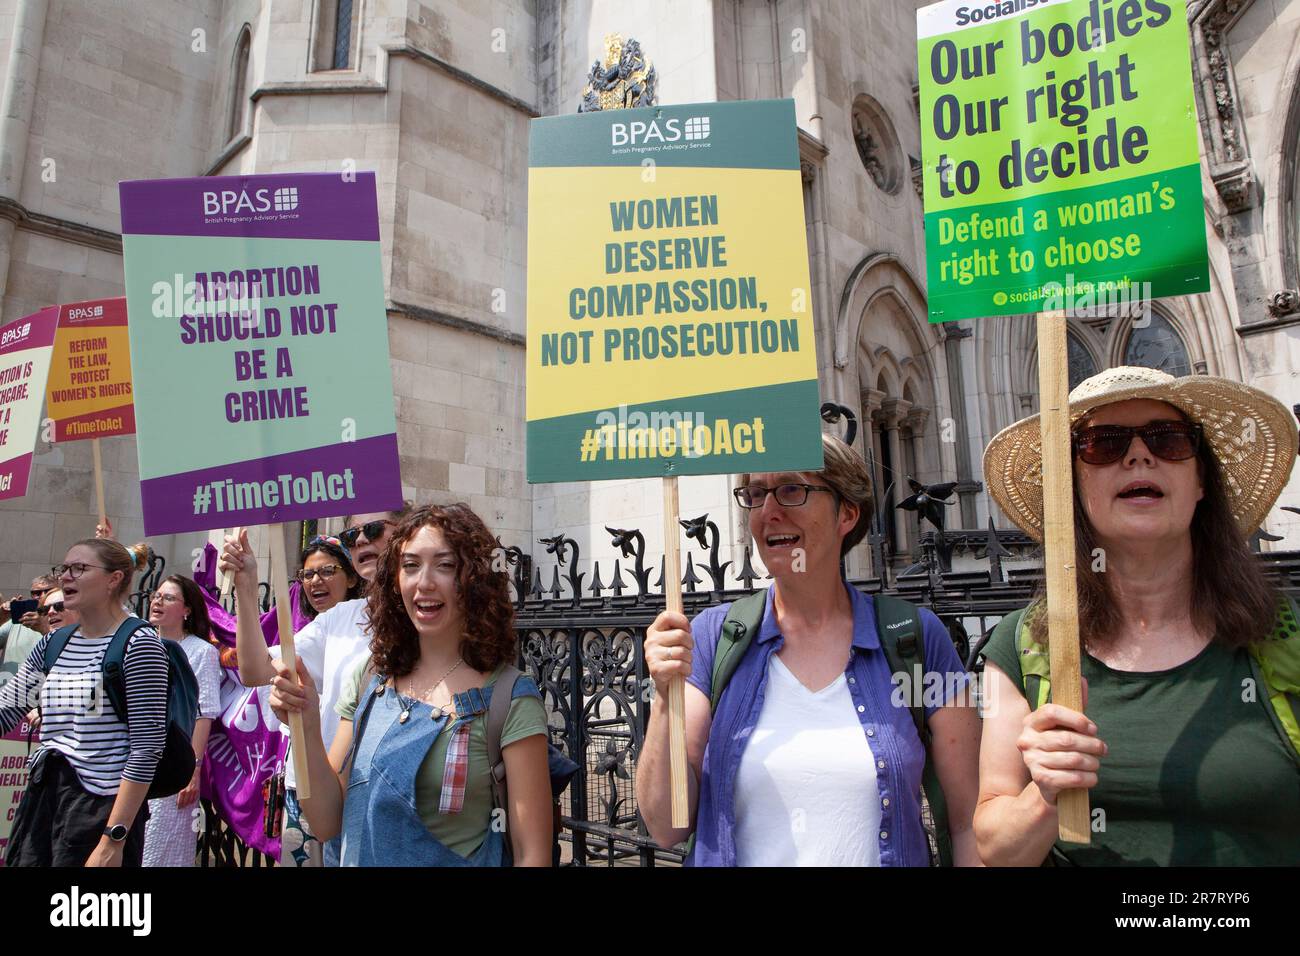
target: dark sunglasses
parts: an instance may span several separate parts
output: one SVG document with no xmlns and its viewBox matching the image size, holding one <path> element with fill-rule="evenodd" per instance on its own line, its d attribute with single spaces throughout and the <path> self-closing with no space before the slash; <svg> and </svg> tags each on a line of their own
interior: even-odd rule
<svg viewBox="0 0 1300 956">
<path fill-rule="evenodd" d="M 1139 436 L 1149 451 L 1156 457 L 1166 461 L 1183 461 L 1194 457 L 1198 452 L 1202 436 L 1202 429 L 1199 423 L 1167 421 L 1153 421 L 1141 426 L 1100 425 L 1083 428 L 1074 433 L 1072 444 L 1074 455 L 1084 462 L 1094 465 L 1107 465 L 1117 462 L 1126 455 L 1134 436 Z"/>
<path fill-rule="evenodd" d="M 361 525 L 351 527 L 341 532 L 338 537 L 344 546 L 350 549 L 355 547 L 358 538 L 362 533 L 371 543 L 383 534 L 385 528 L 394 522 L 385 519 L 366 523 Z"/>
<path fill-rule="evenodd" d="M 55 590 L 52 586 L 48 588 L 34 588 L 30 590 L 31 598 L 39 600 L 41 598 L 50 591 Z"/>
<path fill-rule="evenodd" d="M 37 608 L 37 615 L 44 616 L 51 612 L 58 613 L 63 613 L 64 609 L 64 602 L 54 602 L 48 605 Z"/>
</svg>

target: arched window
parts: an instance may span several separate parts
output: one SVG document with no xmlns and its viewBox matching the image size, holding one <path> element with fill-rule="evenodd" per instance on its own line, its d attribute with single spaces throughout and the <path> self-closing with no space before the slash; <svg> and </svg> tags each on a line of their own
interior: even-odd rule
<svg viewBox="0 0 1300 956">
<path fill-rule="evenodd" d="M 251 29 L 246 25 L 239 35 L 233 60 L 226 134 L 225 141 L 229 142 L 242 132 L 245 127 L 247 104 L 247 77 L 251 47 Z"/>
<path fill-rule="evenodd" d="M 1072 390 L 1084 380 L 1094 375 L 1099 371 L 1093 357 L 1087 348 L 1072 330 L 1067 336 L 1068 372 L 1069 388 Z"/>
<path fill-rule="evenodd" d="M 1134 325 L 1125 351 L 1125 364 L 1157 369 L 1178 377 L 1191 374 L 1192 368 L 1188 353 L 1180 337 L 1169 321 L 1157 313 L 1152 313 L 1149 322 L 1143 325 Z"/>
</svg>

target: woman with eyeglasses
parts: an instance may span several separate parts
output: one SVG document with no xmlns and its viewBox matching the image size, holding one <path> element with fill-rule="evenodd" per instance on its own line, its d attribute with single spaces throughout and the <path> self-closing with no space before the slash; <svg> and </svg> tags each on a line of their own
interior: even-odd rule
<svg viewBox="0 0 1300 956">
<path fill-rule="evenodd" d="M 65 610 L 62 590 L 52 587 L 41 589 L 41 604 L 36 613 L 41 622 L 41 629 L 35 640 L 39 641 L 40 635 L 51 633 L 68 624 L 79 623 L 80 618 L 76 611 Z M 39 710 L 34 706 L 27 716 L 27 721 L 33 730 L 39 730 L 40 722 Z M 47 575 L 38 580 L 54 581 L 53 577 Z M 28 654 L 34 644 L 28 644 Z M 16 665 L 14 669 L 15 674 L 20 665 Z M 33 593 L 37 592 L 34 585 Z"/>
<path fill-rule="evenodd" d="M 299 604 L 303 614 L 310 620 L 327 611 L 344 601 L 357 599 L 361 596 L 362 580 L 354 569 L 347 550 L 338 537 L 317 535 L 303 550 L 300 556 L 300 570 L 295 574 L 300 586 Z"/>
<path fill-rule="evenodd" d="M 312 620 L 344 601 L 356 600 L 360 597 L 362 581 L 354 569 L 347 550 L 339 537 L 319 536 L 308 543 L 300 556 L 301 569 L 295 574 L 300 585 L 299 600 L 300 607 L 307 619 Z M 311 860 L 323 860 L 326 854 L 302 814 L 296 788 L 288 786 L 286 769 L 284 776 L 284 810 L 281 823 L 281 865 L 312 865 Z M 354 542 L 364 536 L 364 527 L 353 526 L 348 535 Z M 289 732 L 288 725 L 280 724 L 280 730 L 286 737 Z M 286 751 L 286 764 L 291 764 L 292 756 Z M 381 539 L 384 533 L 371 527 Z M 330 850 L 331 862 L 335 854 Z"/>
<path fill-rule="evenodd" d="M 130 617 L 122 608 L 135 572 L 146 566 L 148 550 L 143 544 L 130 549 L 112 540 L 89 539 L 75 543 L 55 572 L 65 610 L 81 618 L 56 660 L 46 667 L 46 650 L 57 631 L 52 631 L 35 646 L 13 681 L 0 688 L 0 733 L 9 732 L 38 702 L 42 719 L 40 745 L 29 760 L 29 781 L 16 815 L 5 860 L 8 866 L 140 866 L 142 862 L 146 796 L 164 747 L 168 676 L 167 657 L 160 638 L 148 623 Z M 94 689 L 100 685 L 104 655 L 118 630 L 125 625 L 126 644 L 123 669 L 128 719 L 124 722 Z"/>
<path fill-rule="evenodd" d="M 356 573 L 367 586 L 372 581 L 392 527 L 405 511 L 348 516 L 346 529 L 338 537 L 338 545 L 347 552 L 326 558 L 334 544 L 316 551 L 315 572 L 302 584 L 311 604 L 310 592 L 328 584 L 320 598 L 321 610 L 294 636 L 295 652 L 320 690 L 321 726 L 328 746 L 339 724 L 334 708 L 347 678 L 365 653 L 369 640 L 366 601 L 356 596 L 327 606 L 334 589 L 349 581 L 348 573 Z M 233 571 L 237 621 L 236 647 L 240 681 L 247 687 L 269 685 L 276 675 L 273 660 L 279 660 L 280 647 L 267 648 L 258 613 L 258 574 L 256 562 L 245 531 L 239 540 L 228 538 L 218 565 L 221 571 Z M 304 820 L 296 795 L 296 775 L 291 756 L 285 758 L 285 824 L 282 828 L 281 866 L 328 866 L 337 864 L 337 847 L 322 846 Z M 318 568 L 349 561 L 346 571 L 328 574 Z"/>
<path fill-rule="evenodd" d="M 42 603 L 37 613 L 45 618 L 46 626 L 46 632 L 52 632 L 66 625 L 80 622 L 80 616 L 77 611 L 68 609 L 64 601 L 63 591 L 59 588 L 53 588 L 43 594 L 41 599 Z"/>
<path fill-rule="evenodd" d="M 744 475 L 734 495 L 749 517 L 749 530 L 775 583 L 759 596 L 706 609 L 692 620 L 665 610 L 648 629 L 643 653 L 656 690 L 637 774 L 635 795 L 652 838 L 666 848 L 694 837 L 686 863 L 696 866 L 927 866 L 931 861 L 920 796 L 927 757 L 921 734 L 927 735 L 938 786 L 926 788 L 932 802 L 945 797 L 953 863 L 979 865 L 970 825 L 975 799 L 979 719 L 966 691 L 970 681 L 944 625 L 930 612 L 896 602 L 886 607 L 844 581 L 840 559 L 866 535 L 872 506 L 871 478 L 861 457 L 838 439 L 823 435 L 824 469 L 818 472 Z M 669 682 L 684 677 L 690 826 L 672 826 L 666 705 Z M 889 641 L 906 628 L 914 635 L 919 681 L 904 681 L 907 691 L 896 694 Z M 742 633 L 727 618 L 745 602 L 753 602 L 755 627 Z"/>
<path fill-rule="evenodd" d="M 221 667 L 218 652 L 207 639 L 210 628 L 206 602 L 199 586 L 189 578 L 172 574 L 153 592 L 149 607 L 149 621 L 164 639 L 179 642 L 197 680 L 199 692 L 199 708 L 191 741 L 196 756 L 194 773 L 190 783 L 174 796 L 150 800 L 145 837 L 144 866 L 190 867 L 195 865 L 197 836 L 202 830 L 202 811 L 198 804 L 201 769 L 213 721 L 220 713 Z"/>
<path fill-rule="evenodd" d="M 1082 382 L 1070 394 L 1075 492 L 1076 575 L 1085 714 L 1051 703 L 1050 642 L 1043 599 L 1001 621 L 984 649 L 986 701 L 976 831 L 981 856 L 988 865 L 1294 865 L 1300 858 L 1300 727 L 1300 645 L 1293 608 L 1266 577 L 1246 541 L 1267 515 L 1289 478 L 1297 453 L 1297 427 L 1286 408 L 1265 393 L 1228 380 L 1200 375 L 1177 378 L 1148 368 L 1112 368 Z M 1001 431 L 984 453 L 986 485 L 1006 514 L 1034 539 L 1043 538 L 1040 438 L 1037 415 Z M 1088 789 L 1093 822 L 1089 845 L 1058 841 L 1057 798 L 1069 789 Z"/>
</svg>

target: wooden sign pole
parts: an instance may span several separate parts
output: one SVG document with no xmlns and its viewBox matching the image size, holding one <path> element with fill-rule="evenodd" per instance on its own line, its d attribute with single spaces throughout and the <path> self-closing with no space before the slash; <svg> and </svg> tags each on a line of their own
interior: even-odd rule
<svg viewBox="0 0 1300 956">
<path fill-rule="evenodd" d="M 684 680 L 677 678 L 670 683 L 668 696 L 671 805 L 672 826 L 677 829 L 689 828 L 689 793 L 686 745 Z M 678 480 L 676 476 L 663 477 L 665 558 L 663 577 L 666 610 L 681 614 L 683 610 L 680 561 Z"/>
<path fill-rule="evenodd" d="M 288 579 L 288 575 L 283 524 L 277 523 L 266 526 L 270 536 L 270 572 L 275 601 L 282 660 L 297 681 L 297 673 Z M 310 798 L 310 785 L 304 727 L 301 713 L 289 714 L 292 756 L 297 783 L 297 794 L 300 799 Z"/>
<path fill-rule="evenodd" d="M 219 574 L 219 593 L 222 598 L 228 597 L 233 586 L 233 573 L 226 571 Z M 233 529 L 233 535 L 236 541 L 240 539 L 244 530 L 242 526 L 238 526 Z"/>
<path fill-rule="evenodd" d="M 1045 565 L 1052 700 L 1058 705 L 1083 712 L 1074 525 L 1074 502 L 1068 390 L 1067 326 L 1065 312 L 1053 311 L 1038 315 L 1038 342 Z M 1090 815 L 1087 789 L 1063 790 L 1057 798 L 1059 836 L 1063 841 L 1082 844 L 1090 843 Z"/>
<path fill-rule="evenodd" d="M 98 524 L 102 527 L 107 528 L 107 521 L 105 501 L 102 456 L 99 438 L 92 438 L 92 445 L 94 481 L 98 516 Z"/>
</svg>

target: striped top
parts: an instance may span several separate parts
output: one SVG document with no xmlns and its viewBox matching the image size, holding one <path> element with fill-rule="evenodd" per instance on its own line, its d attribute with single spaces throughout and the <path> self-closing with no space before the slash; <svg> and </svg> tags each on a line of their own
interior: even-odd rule
<svg viewBox="0 0 1300 956">
<path fill-rule="evenodd" d="M 0 687 L 0 735 L 14 729 L 39 700 L 42 719 L 40 730 L 41 749 L 53 749 L 65 755 L 86 791 L 99 795 L 116 795 L 122 779 L 145 784 L 151 783 L 166 742 L 166 709 L 168 686 L 168 659 L 160 637 L 147 625 L 129 639 L 124 662 L 124 674 L 128 722 L 119 720 L 106 694 L 101 693 L 103 658 L 113 635 L 89 639 L 75 631 L 47 678 L 44 672 L 44 655 L 52 635 L 45 635 L 35 646 L 12 680 Z"/>
</svg>

